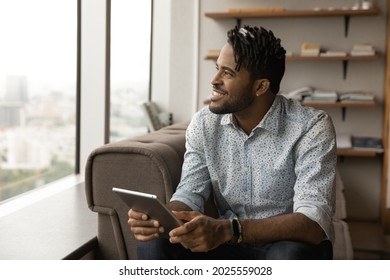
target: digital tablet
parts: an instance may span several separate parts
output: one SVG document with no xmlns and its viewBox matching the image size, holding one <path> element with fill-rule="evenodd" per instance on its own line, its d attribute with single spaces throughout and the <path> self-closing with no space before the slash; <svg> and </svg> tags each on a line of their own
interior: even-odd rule
<svg viewBox="0 0 390 280">
<path fill-rule="evenodd" d="M 176 218 L 172 212 L 158 199 L 156 195 L 146 193 L 138 192 L 120 188 L 115 188 L 115 186 L 112 190 L 132 209 L 142 212 L 148 215 L 152 219 L 159 221 L 160 225 L 164 227 L 165 231 L 159 235 L 163 237 L 169 238 L 168 233 L 173 229 L 183 224 L 180 220 Z"/>
</svg>

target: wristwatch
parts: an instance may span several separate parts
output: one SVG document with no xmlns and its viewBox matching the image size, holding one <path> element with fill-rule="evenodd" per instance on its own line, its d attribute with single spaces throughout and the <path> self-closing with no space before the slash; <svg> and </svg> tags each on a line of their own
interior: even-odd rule
<svg viewBox="0 0 390 280">
<path fill-rule="evenodd" d="M 231 221 L 232 233 L 233 233 L 232 238 L 230 241 L 232 243 L 233 243 L 237 244 L 242 242 L 242 228 L 240 223 L 237 217 L 234 217 L 234 218 L 229 221 Z"/>
</svg>

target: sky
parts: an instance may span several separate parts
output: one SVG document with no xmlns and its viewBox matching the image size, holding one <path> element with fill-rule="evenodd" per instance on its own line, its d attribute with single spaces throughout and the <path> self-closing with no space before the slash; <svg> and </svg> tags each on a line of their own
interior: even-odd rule
<svg viewBox="0 0 390 280">
<path fill-rule="evenodd" d="M 76 1 L 60 0 L 0 0 L 0 77 L 7 75 L 26 75 L 33 79 L 49 79 L 55 81 L 60 81 L 74 79 L 76 50 L 76 32 L 77 24 Z"/>
<path fill-rule="evenodd" d="M 111 0 L 111 82 L 121 82 L 125 81 L 132 82 L 138 82 L 148 80 L 150 57 L 150 20 L 150 1 L 140 0 L 136 1 L 122 0 Z"/>
<path fill-rule="evenodd" d="M 28 81 L 37 84 L 49 81 L 55 84 L 74 82 L 76 73 L 76 56 L 77 0 L 0 0 L 0 95 L 4 92 L 5 76 L 10 75 L 27 75 Z M 125 81 L 134 82 L 145 80 L 145 75 L 149 72 L 150 17 L 148 17 L 150 9 L 150 1 L 140 0 L 136 1 L 122 0 L 113 0 L 111 10 L 112 14 L 111 47 L 111 71 L 112 83 Z"/>
</svg>

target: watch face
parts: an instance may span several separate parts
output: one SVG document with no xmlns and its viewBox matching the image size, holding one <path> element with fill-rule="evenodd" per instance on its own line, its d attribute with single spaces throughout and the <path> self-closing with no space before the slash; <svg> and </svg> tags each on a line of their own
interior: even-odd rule
<svg viewBox="0 0 390 280">
<path fill-rule="evenodd" d="M 239 227 L 237 219 L 233 219 L 232 221 L 233 235 L 234 236 L 238 236 L 239 234 Z"/>
<path fill-rule="evenodd" d="M 231 242 L 234 243 L 240 243 L 242 240 L 241 226 L 237 218 L 233 218 L 235 219 L 231 219 L 232 230 L 233 234 Z"/>
</svg>

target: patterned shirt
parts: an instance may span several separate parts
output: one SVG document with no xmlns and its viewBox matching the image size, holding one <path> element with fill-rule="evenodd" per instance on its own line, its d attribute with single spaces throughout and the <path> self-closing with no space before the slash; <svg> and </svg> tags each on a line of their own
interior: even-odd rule
<svg viewBox="0 0 390 280">
<path fill-rule="evenodd" d="M 205 107 L 195 114 L 186 132 L 186 147 L 181 180 L 171 200 L 181 201 L 196 211 L 203 212 L 205 203 L 212 191 L 221 217 L 229 218 L 236 216 L 242 219 L 260 219 L 287 213 L 300 212 L 318 223 L 323 229 L 329 240 L 334 241 L 334 231 L 332 222 L 335 200 L 336 147 L 334 127 L 330 117 L 323 111 L 300 105 L 299 102 L 277 95 L 271 107 L 259 124 L 247 135 L 237 124 L 232 114 L 221 115 L 212 113 Z"/>
</svg>

